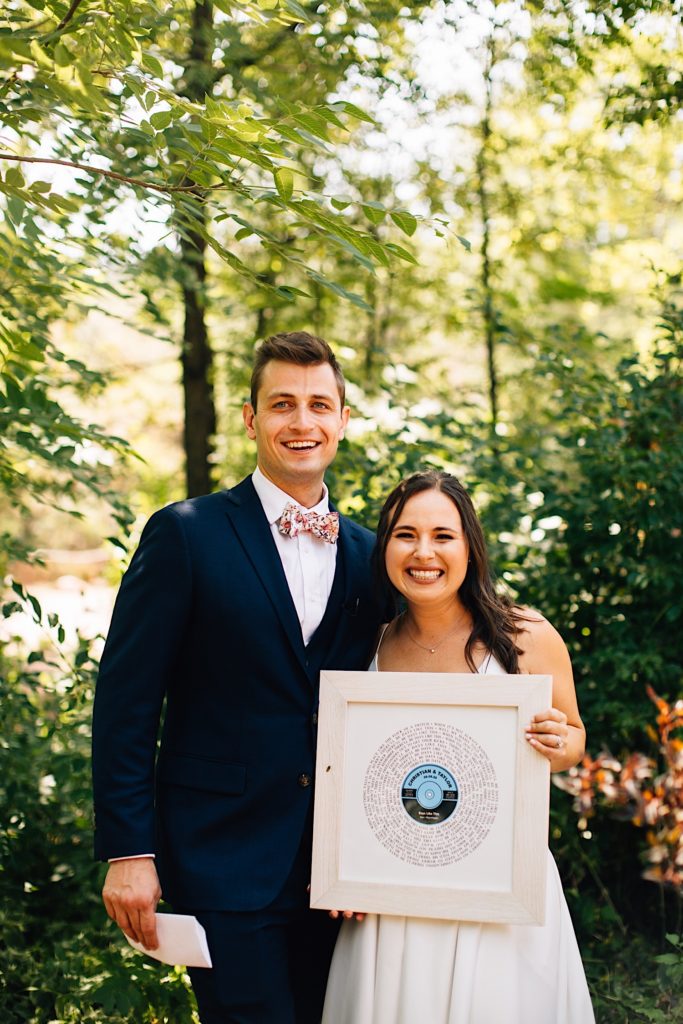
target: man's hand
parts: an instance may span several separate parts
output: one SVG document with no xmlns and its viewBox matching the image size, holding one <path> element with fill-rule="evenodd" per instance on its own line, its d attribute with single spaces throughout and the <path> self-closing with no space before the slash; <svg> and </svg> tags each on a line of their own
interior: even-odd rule
<svg viewBox="0 0 683 1024">
<path fill-rule="evenodd" d="M 148 949 L 156 949 L 158 945 L 155 914 L 156 907 L 161 896 L 161 890 L 154 860 L 150 856 L 110 862 L 102 893 L 103 900 L 109 917 L 117 923 L 127 936 L 141 943 Z"/>
</svg>

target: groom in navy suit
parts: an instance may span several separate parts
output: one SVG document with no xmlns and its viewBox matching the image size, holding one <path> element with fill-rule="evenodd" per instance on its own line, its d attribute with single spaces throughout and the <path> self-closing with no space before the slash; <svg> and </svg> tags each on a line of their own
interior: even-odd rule
<svg viewBox="0 0 683 1024">
<path fill-rule="evenodd" d="M 327 343 L 302 331 L 270 337 L 256 352 L 250 400 L 242 410 L 247 434 L 256 442 L 257 470 L 233 489 L 170 505 L 151 517 L 122 582 L 101 664 L 92 723 L 97 856 L 110 862 L 102 895 L 107 911 L 126 933 L 153 949 L 157 944 L 154 912 L 161 894 L 178 911 L 196 914 L 206 929 L 214 968 L 190 971 L 203 1024 L 314 1024 L 319 1021 L 336 922 L 307 908 L 319 675 L 321 668 L 364 669 L 371 658 L 380 618 L 368 574 L 373 534 L 330 509 L 323 474 L 334 458 L 349 417 L 342 373 Z"/>
</svg>

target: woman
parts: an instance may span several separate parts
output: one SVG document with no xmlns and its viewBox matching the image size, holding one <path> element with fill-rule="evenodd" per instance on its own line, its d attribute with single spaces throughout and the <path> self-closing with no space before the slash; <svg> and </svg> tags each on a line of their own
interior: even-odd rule
<svg viewBox="0 0 683 1024">
<path fill-rule="evenodd" d="M 409 476 L 388 496 L 380 516 L 375 557 L 377 577 L 407 608 L 384 628 L 371 670 L 388 671 L 552 674 L 554 707 L 534 716 L 525 733 L 529 743 L 557 772 L 578 763 L 584 751 L 585 731 L 579 715 L 568 652 L 557 631 L 539 613 L 516 606 L 494 590 L 483 533 L 470 498 L 458 480 L 449 474 L 430 471 Z M 322 1024 L 566 1024 L 595 1024 L 579 952 L 555 863 L 548 851 L 546 921 L 543 926 L 502 925 L 369 915 L 344 922 L 333 957 Z"/>
</svg>

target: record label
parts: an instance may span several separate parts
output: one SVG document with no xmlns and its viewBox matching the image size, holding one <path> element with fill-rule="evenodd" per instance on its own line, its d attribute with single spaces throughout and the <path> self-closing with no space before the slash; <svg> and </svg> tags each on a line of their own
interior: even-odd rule
<svg viewBox="0 0 683 1024">
<path fill-rule="evenodd" d="M 458 785 L 452 774 L 445 768 L 436 764 L 422 764 L 411 770 L 404 779 L 401 790 L 401 798 L 407 814 L 414 820 L 424 825 L 438 824 L 450 817 L 457 807 L 459 795 Z"/>
</svg>

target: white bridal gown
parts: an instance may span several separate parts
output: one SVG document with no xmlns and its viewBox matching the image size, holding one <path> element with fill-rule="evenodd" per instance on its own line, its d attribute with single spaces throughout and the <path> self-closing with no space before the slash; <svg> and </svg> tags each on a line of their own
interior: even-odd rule
<svg viewBox="0 0 683 1024">
<path fill-rule="evenodd" d="M 594 1016 L 581 959 L 556 865 L 548 850 L 546 920 L 543 926 L 499 925 L 367 914 L 363 921 L 344 921 L 330 970 L 322 1024 L 594 1024 Z M 479 672 L 502 674 L 503 670 L 493 658 L 487 658 Z"/>
</svg>

